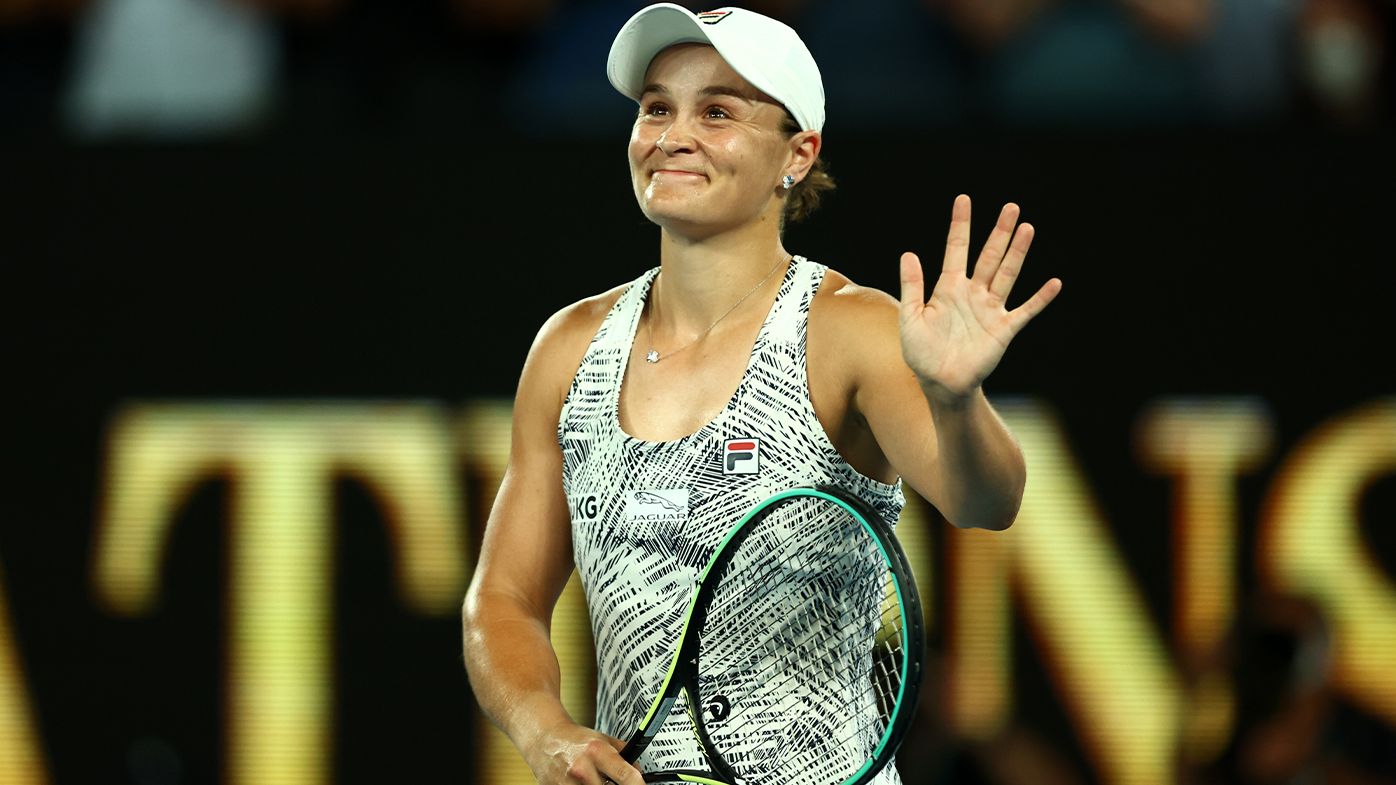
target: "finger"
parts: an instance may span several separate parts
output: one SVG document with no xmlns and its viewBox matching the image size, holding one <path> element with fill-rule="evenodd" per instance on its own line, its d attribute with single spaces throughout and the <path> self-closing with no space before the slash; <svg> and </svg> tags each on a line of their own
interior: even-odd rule
<svg viewBox="0 0 1396 785">
<path fill-rule="evenodd" d="M 1027 253 L 1035 234 L 1035 229 L 1031 224 L 1023 223 L 1014 234 L 1012 243 L 993 277 L 989 286 L 991 294 L 1001 301 L 1006 301 L 1019 275 Z"/>
<path fill-rule="evenodd" d="M 919 311 L 924 305 L 924 276 L 922 266 L 918 256 L 910 251 L 902 254 L 900 261 L 900 301 L 903 314 L 913 314 Z"/>
<path fill-rule="evenodd" d="M 610 783 L 617 785 L 644 785 L 643 775 L 638 769 L 617 759 L 613 761 L 608 760 L 599 765 L 597 770 L 603 784 Z"/>
<path fill-rule="evenodd" d="M 602 775 L 602 784 L 607 785 L 644 785 L 643 775 L 636 769 L 632 767 L 626 767 L 625 769 L 614 772 L 608 775 Z"/>
<path fill-rule="evenodd" d="M 1015 335 L 1050 304 L 1061 291 L 1063 284 L 1059 278 L 1052 278 L 1041 287 L 1032 297 L 1017 308 L 1008 313 L 1009 323 L 1013 333 Z"/>
<path fill-rule="evenodd" d="M 964 274 L 967 265 L 970 231 L 971 201 L 967 195 L 961 194 L 954 201 L 943 266 L 943 273 L 955 273 Z"/>
<path fill-rule="evenodd" d="M 1020 214 L 1020 207 L 1012 202 L 1003 207 L 998 220 L 976 262 L 973 272 L 973 279 L 986 285 L 993 280 L 1014 235 L 1014 229 Z"/>
<path fill-rule="evenodd" d="M 644 785 L 643 777 L 638 769 L 625 761 L 621 754 L 627 745 L 626 741 L 612 737 L 606 737 L 616 751 L 613 756 L 609 756 L 604 760 L 599 768 L 608 773 L 604 776 L 617 785 Z"/>
</svg>

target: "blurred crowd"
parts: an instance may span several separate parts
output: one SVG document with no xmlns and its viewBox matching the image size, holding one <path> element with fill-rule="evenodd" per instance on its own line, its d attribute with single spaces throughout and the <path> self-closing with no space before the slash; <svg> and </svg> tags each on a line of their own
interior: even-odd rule
<svg viewBox="0 0 1396 785">
<path fill-rule="evenodd" d="M 606 83 L 603 65 L 611 38 L 626 18 L 645 3 L 610 0 L 0 0 L 0 133 L 61 136 L 72 140 L 179 140 L 296 131 L 506 134 L 541 138 L 612 137 L 628 128 L 631 109 Z M 801 32 L 825 72 L 831 132 L 875 132 L 930 128 L 1176 128 L 1292 125 L 1369 129 L 1387 126 L 1395 103 L 1390 44 L 1396 20 L 1396 0 L 755 0 L 747 6 L 786 20 Z"/>
</svg>

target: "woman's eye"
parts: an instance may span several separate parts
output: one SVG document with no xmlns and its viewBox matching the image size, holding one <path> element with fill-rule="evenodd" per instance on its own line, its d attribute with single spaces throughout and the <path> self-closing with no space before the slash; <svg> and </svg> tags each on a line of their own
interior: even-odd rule
<svg viewBox="0 0 1396 785">
<path fill-rule="evenodd" d="M 653 103 L 644 108 L 643 114 L 651 116 L 661 116 L 668 113 L 668 107 L 659 103 Z"/>
<path fill-rule="evenodd" d="M 729 117 L 727 111 L 721 107 L 710 107 L 706 113 L 708 118 L 713 119 L 724 119 Z"/>
</svg>

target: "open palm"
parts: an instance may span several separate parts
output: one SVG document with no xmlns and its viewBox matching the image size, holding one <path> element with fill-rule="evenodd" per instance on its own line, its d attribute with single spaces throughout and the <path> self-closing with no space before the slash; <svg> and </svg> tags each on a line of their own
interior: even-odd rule
<svg viewBox="0 0 1396 785">
<path fill-rule="evenodd" d="M 1023 304 L 1009 311 L 1007 299 L 1020 272 L 1034 233 L 1031 224 L 1017 225 L 1018 205 L 1006 204 L 974 267 L 972 276 L 967 275 L 971 208 L 969 196 L 961 195 L 955 199 L 942 270 L 927 301 L 924 295 L 924 276 L 919 258 L 911 252 L 901 256 L 901 304 L 900 333 L 904 359 L 924 385 L 953 398 L 970 395 L 996 367 L 1010 342 L 1024 326 L 1054 299 L 1063 284 L 1053 277 Z"/>
</svg>

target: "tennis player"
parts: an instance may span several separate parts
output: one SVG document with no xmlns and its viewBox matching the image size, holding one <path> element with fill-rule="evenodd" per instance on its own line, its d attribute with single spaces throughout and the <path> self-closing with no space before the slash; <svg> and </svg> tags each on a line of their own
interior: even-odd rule
<svg viewBox="0 0 1396 785">
<path fill-rule="evenodd" d="M 958 527 L 1006 528 L 1016 516 L 1026 475 L 1021 451 L 981 389 L 1015 335 L 1054 299 L 1062 284 L 1054 278 L 1015 309 L 1006 304 L 1034 234 L 1014 204 L 1005 205 L 970 275 L 967 271 L 971 205 L 966 195 L 955 199 L 941 272 L 927 301 L 922 266 L 912 252 L 901 256 L 901 302 L 790 251 L 781 243 L 784 222 L 804 217 L 832 184 L 820 161 L 825 110 L 820 72 L 802 40 L 784 23 L 739 8 L 697 14 L 665 2 L 642 9 L 618 32 L 606 67 L 612 85 L 639 104 L 627 152 L 635 197 L 643 214 L 660 228 L 658 265 L 626 284 L 563 308 L 541 328 L 525 363 L 516 396 L 510 464 L 489 519 L 478 567 L 463 609 L 465 661 L 479 703 L 518 748 L 541 784 L 639 785 L 641 770 L 705 768 L 698 745 L 680 722 L 668 722 L 634 767 L 617 753 L 651 702 L 667 667 L 694 581 L 720 537 L 753 503 L 799 483 L 834 483 L 855 491 L 890 521 L 903 505 L 903 479 Z M 548 637 L 553 606 L 574 568 L 581 571 L 597 649 L 597 719 L 593 729 L 568 716 L 559 699 L 560 672 Z M 876 781 L 900 782 L 891 766 Z"/>
</svg>

